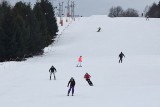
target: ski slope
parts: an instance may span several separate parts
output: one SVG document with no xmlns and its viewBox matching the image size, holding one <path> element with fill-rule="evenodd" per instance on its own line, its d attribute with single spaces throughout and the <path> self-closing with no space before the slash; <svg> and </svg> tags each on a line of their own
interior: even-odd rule
<svg viewBox="0 0 160 107">
<path fill-rule="evenodd" d="M 0 63 L 0 107 L 160 107 L 160 30 L 159 32 L 160 24 L 160 19 L 153 18 L 148 21 L 143 18 L 109 18 L 103 15 L 94 15 L 96 16 L 78 18 L 74 21 L 70 21 L 59 27 L 59 34 L 55 41 L 55 43 L 46 48 L 44 55 L 28 59 L 24 62 L 6 62 Z M 74 96 L 67 96 L 68 89 L 67 84 L 71 77 L 74 77 L 76 83 Z M 58 72 L 56 74 L 57 80 L 49 80 L 49 69 L 51 65 L 55 66 Z M 91 76 L 91 80 L 95 86 L 89 86 L 83 77 L 87 71 Z M 118 63 L 118 56 L 121 51 L 125 54 L 125 57 L 122 64 Z M 83 57 L 82 67 L 76 67 L 78 58 L 81 54 Z M 101 28 L 101 32 L 96 32 L 100 26 Z"/>
</svg>

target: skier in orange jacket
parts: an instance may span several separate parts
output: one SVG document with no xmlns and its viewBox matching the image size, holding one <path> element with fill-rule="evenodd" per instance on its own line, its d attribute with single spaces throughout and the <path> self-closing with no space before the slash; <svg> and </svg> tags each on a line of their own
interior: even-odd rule
<svg viewBox="0 0 160 107">
<path fill-rule="evenodd" d="M 81 55 L 78 59 L 78 62 L 77 67 L 82 67 L 81 64 L 82 60 L 82 56 Z"/>
</svg>

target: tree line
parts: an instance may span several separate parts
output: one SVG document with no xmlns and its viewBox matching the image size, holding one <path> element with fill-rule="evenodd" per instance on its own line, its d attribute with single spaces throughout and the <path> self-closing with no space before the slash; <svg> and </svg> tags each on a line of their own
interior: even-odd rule
<svg viewBox="0 0 160 107">
<path fill-rule="evenodd" d="M 108 16 L 111 17 L 139 17 L 138 11 L 134 9 L 130 8 L 126 9 L 128 10 L 123 10 L 121 6 L 118 6 L 110 8 Z"/>
<path fill-rule="evenodd" d="M 110 8 L 108 16 L 111 17 L 139 17 L 138 11 L 132 8 L 128 8 L 127 10 L 123 10 L 121 6 L 115 6 L 117 7 L 112 7 Z M 160 0 L 158 4 L 154 3 L 150 6 L 148 7 L 147 5 L 144 11 L 144 13 L 142 13 L 142 17 L 143 16 L 147 17 L 146 16 L 153 18 L 160 18 Z"/>
<path fill-rule="evenodd" d="M 54 38 L 57 36 L 56 32 L 58 32 L 57 20 L 56 20 L 53 6 L 52 5 L 48 0 L 40 0 L 42 1 L 38 2 L 32 8 L 30 3 L 25 3 L 21 1 L 16 3 L 14 7 L 13 7 L 6 1 L 2 1 L 0 4 L 0 61 L 17 60 L 25 60 L 25 58 L 32 57 L 32 56 L 42 54 L 43 52 L 44 47 L 48 46 L 49 45 L 53 42 L 54 42 Z"/>
</svg>

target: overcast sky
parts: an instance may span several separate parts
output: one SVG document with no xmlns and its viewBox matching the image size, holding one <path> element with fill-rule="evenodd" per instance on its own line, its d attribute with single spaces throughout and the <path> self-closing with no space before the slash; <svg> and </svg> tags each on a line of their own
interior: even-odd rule
<svg viewBox="0 0 160 107">
<path fill-rule="evenodd" d="M 149 5 L 149 6 L 155 2 L 156 3 L 158 3 L 160 0 L 71 0 L 69 1 L 74 1 L 75 3 L 75 14 L 78 15 L 83 16 L 100 15 L 104 15 L 108 14 L 109 10 L 112 6 L 121 6 L 124 10 L 128 8 L 132 8 L 136 10 L 140 13 L 142 13 L 146 6 Z M 64 5 L 66 5 L 68 0 L 49 0 L 56 5 L 54 6 L 57 6 L 59 2 L 64 2 Z M 21 1 L 29 2 L 29 1 L 33 4 L 37 1 L 35 0 L 23 0 Z M 14 5 L 15 1 L 16 2 L 21 0 L 7 0 L 9 1 Z"/>
</svg>

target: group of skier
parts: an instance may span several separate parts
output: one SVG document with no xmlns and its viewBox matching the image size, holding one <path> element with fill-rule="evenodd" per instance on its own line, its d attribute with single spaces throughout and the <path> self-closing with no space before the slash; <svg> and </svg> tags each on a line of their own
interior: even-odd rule
<svg viewBox="0 0 160 107">
<path fill-rule="evenodd" d="M 69 96 L 71 89 L 72 91 L 72 97 L 74 95 L 74 91 L 75 81 L 73 77 L 72 76 L 68 83 L 67 87 L 69 87 L 68 94 L 67 95 Z M 90 79 L 91 77 L 87 72 L 84 76 L 84 77 L 90 86 L 93 86 L 93 84 Z M 82 57 L 81 55 L 78 59 L 78 63 L 76 67 L 82 67 L 81 62 L 82 64 Z"/>
<path fill-rule="evenodd" d="M 84 77 L 91 87 L 92 85 L 93 87 L 93 84 L 90 79 L 91 77 L 87 72 L 84 76 Z M 78 62 L 77 67 L 82 67 L 81 62 L 82 64 L 82 57 L 81 55 L 78 59 Z"/>
<path fill-rule="evenodd" d="M 69 96 L 69 95 L 72 89 L 72 97 L 74 94 L 74 88 L 76 83 L 75 82 L 74 78 L 72 76 L 68 83 L 67 87 L 69 87 L 67 96 Z M 52 73 L 54 77 L 54 80 L 56 80 L 55 72 L 57 72 L 56 68 L 53 66 L 51 66 L 50 70 L 49 68 L 50 76 L 50 81 L 51 79 Z M 90 81 L 91 75 L 90 77 L 89 73 L 86 73 L 84 76 L 84 77 L 90 86 L 93 86 L 93 84 L 91 80 Z M 78 63 L 76 67 L 82 67 L 81 62 L 82 64 L 82 57 L 81 55 L 78 59 Z M 124 57 L 126 56 L 121 52 L 119 55 L 119 63 L 122 63 L 123 56 Z"/>
<path fill-rule="evenodd" d="M 72 89 L 72 97 L 74 94 L 75 81 L 73 77 L 72 76 L 68 83 L 67 87 L 69 87 L 67 96 L 69 96 L 69 95 Z M 91 87 L 92 85 L 93 87 L 93 84 L 90 79 L 91 77 L 87 72 L 84 76 L 84 77 Z"/>
</svg>

